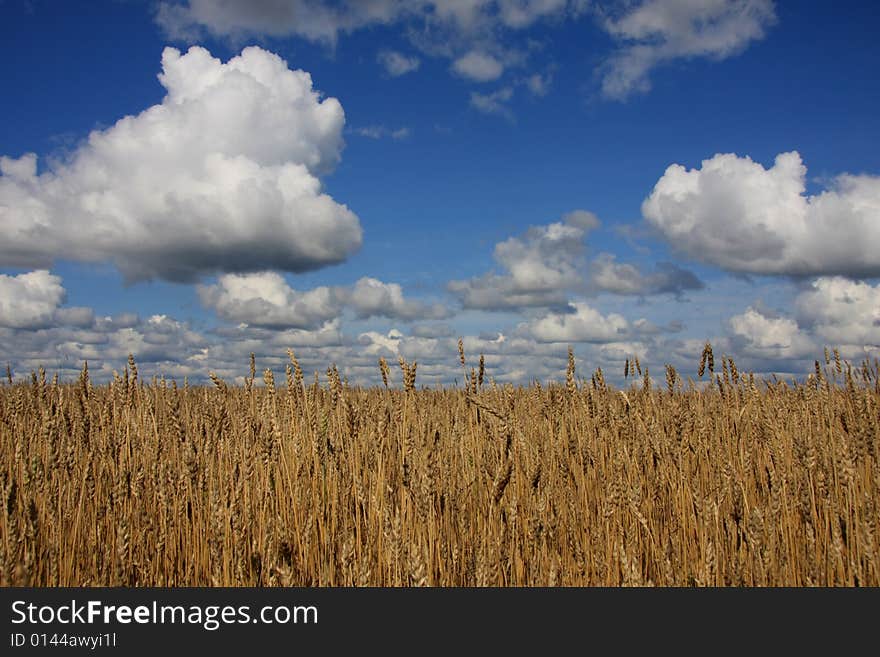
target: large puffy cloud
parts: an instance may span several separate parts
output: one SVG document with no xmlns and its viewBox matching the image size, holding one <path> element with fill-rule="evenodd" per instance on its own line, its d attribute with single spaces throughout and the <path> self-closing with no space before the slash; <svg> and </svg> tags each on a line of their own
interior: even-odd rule
<svg viewBox="0 0 880 657">
<path fill-rule="evenodd" d="M 201 304 L 217 313 L 222 319 L 255 327 L 303 329 L 314 329 L 339 316 L 345 308 L 350 308 L 358 318 L 383 317 L 404 320 L 445 318 L 448 314 L 447 308 L 439 304 L 429 305 L 419 301 L 405 298 L 401 285 L 394 283 L 386 283 L 374 278 L 363 277 L 352 286 L 322 286 L 306 291 L 299 291 L 291 287 L 281 275 L 275 272 L 261 272 L 248 274 L 228 274 L 219 277 L 215 284 L 197 286 Z"/>
<path fill-rule="evenodd" d="M 658 263 L 654 272 L 644 273 L 632 264 L 616 262 L 616 258 L 613 254 L 601 253 L 591 262 L 591 274 L 590 281 L 593 287 L 599 290 L 624 295 L 635 295 L 639 296 L 668 293 L 680 297 L 685 291 L 702 289 L 704 285 L 693 273 L 673 263 Z"/>
<path fill-rule="evenodd" d="M 638 3 L 624 3 L 625 10 L 617 15 L 612 12 L 606 15 L 603 26 L 607 32 L 621 43 L 621 48 L 607 60 L 603 70 L 602 91 L 607 98 L 623 99 L 636 92 L 644 92 L 650 89 L 649 72 L 658 65 L 680 58 L 704 57 L 721 60 L 742 51 L 751 42 L 763 38 L 768 27 L 775 24 L 774 0 L 646 0 Z"/>
<path fill-rule="evenodd" d="M 167 91 L 162 103 L 120 120 L 109 129 L 93 131 L 67 160 L 38 175 L 35 155 L 0 160 L 0 224 L 5 239 L 0 244 L 0 265 L 44 267 L 56 259 L 114 262 L 129 280 L 158 277 L 185 282 L 210 272 L 272 269 L 303 271 L 342 261 L 361 244 L 361 230 L 357 216 L 322 192 L 318 177 L 339 162 L 345 113 L 336 98 L 321 98 L 307 72 L 290 70 L 280 57 L 254 46 L 224 64 L 196 46 L 183 55 L 173 48 L 164 49 L 160 81 Z"/>
<path fill-rule="evenodd" d="M 619 341 L 629 332 L 629 324 L 624 317 L 616 313 L 604 315 L 584 302 L 571 302 L 567 313 L 551 313 L 523 324 L 520 328 L 520 332 L 531 337 L 540 342 L 587 342 L 598 343 Z"/>
<path fill-rule="evenodd" d="M 750 306 L 744 313 L 729 318 L 729 327 L 734 337 L 734 341 L 746 355 L 774 359 L 780 359 L 806 357 L 815 353 L 815 345 L 808 335 L 803 331 L 793 319 L 782 317 L 769 317 Z"/>
<path fill-rule="evenodd" d="M 769 170 L 747 157 L 722 153 L 702 162 L 701 168 L 689 170 L 677 164 L 669 166 L 641 207 L 643 215 L 676 248 L 696 258 L 732 271 L 758 274 L 880 276 L 880 177 L 865 175 L 839 175 L 829 188 L 817 195 L 806 195 L 805 190 L 806 169 L 797 151 L 778 155 Z"/>
<path fill-rule="evenodd" d="M 12 328 L 34 328 L 48 325 L 52 320 L 60 304 L 64 301 L 66 294 L 61 278 L 51 274 L 44 269 L 14 276 L 0 275 L 0 326 Z"/>
<path fill-rule="evenodd" d="M 813 333 L 827 344 L 834 346 L 851 346 L 876 351 L 880 346 L 880 285 L 873 286 L 867 283 L 854 281 L 841 277 L 822 277 L 813 282 L 808 289 L 799 294 L 795 301 L 799 323 L 812 329 Z"/>
</svg>

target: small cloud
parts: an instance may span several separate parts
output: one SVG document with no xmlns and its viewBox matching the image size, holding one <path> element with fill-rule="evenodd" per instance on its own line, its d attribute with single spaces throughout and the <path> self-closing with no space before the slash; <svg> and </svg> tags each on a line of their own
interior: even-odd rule
<svg viewBox="0 0 880 657">
<path fill-rule="evenodd" d="M 390 50 L 385 50 L 378 54 L 377 59 L 391 77 L 398 77 L 418 70 L 421 62 L 416 56 L 406 56 L 396 51 Z"/>
<path fill-rule="evenodd" d="M 513 89 L 510 87 L 505 87 L 497 91 L 488 94 L 484 94 L 477 92 L 472 92 L 470 96 L 470 103 L 472 107 L 484 114 L 497 115 L 501 116 L 512 122 L 515 118 L 513 113 L 510 108 L 506 105 L 511 99 L 513 95 Z"/>
<path fill-rule="evenodd" d="M 403 127 L 393 130 L 381 125 L 373 125 L 355 128 L 351 132 L 359 136 L 377 140 L 385 138 L 390 138 L 394 140 L 401 140 L 409 138 L 412 133 L 411 129 L 407 127 Z"/>
<path fill-rule="evenodd" d="M 489 82 L 498 79 L 502 74 L 504 70 L 504 66 L 498 59 L 484 52 L 473 50 L 453 61 L 452 70 L 460 76 L 476 82 Z"/>
<path fill-rule="evenodd" d="M 550 74 L 543 75 L 539 73 L 536 73 L 526 78 L 525 85 L 530 92 L 535 96 L 541 97 L 546 96 L 552 83 L 552 75 Z"/>
</svg>

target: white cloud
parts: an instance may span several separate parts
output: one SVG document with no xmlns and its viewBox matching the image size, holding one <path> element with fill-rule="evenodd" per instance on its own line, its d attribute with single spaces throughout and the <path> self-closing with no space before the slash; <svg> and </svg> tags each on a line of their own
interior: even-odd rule
<svg viewBox="0 0 880 657">
<path fill-rule="evenodd" d="M 379 62 L 390 76 L 397 77 L 416 71 L 420 66 L 420 61 L 418 57 L 412 56 L 406 56 L 396 51 L 390 50 L 386 50 L 380 52 L 377 58 Z"/>
<path fill-rule="evenodd" d="M 202 304 L 227 321 L 246 324 L 255 327 L 314 329 L 339 316 L 345 308 L 350 308 L 358 318 L 383 317 L 408 321 L 414 319 L 441 319 L 448 315 L 447 309 L 440 304 L 428 305 L 420 301 L 405 298 L 401 286 L 395 283 L 385 283 L 375 278 L 363 277 L 350 287 L 319 287 L 305 291 L 294 290 L 279 273 L 261 272 L 241 275 L 231 274 L 221 276 L 215 284 L 198 286 L 197 290 Z"/>
<path fill-rule="evenodd" d="M 769 170 L 747 157 L 721 153 L 703 162 L 700 169 L 688 169 L 676 164 L 669 166 L 641 207 L 643 215 L 677 249 L 693 257 L 732 271 L 758 274 L 880 276 L 880 176 L 843 174 L 835 178 L 829 188 L 817 195 L 806 195 L 805 190 L 806 169 L 796 151 L 778 155 Z"/>
<path fill-rule="evenodd" d="M 360 318 L 373 317 L 385 317 L 405 320 L 420 319 L 442 319 L 448 315 L 447 309 L 440 305 L 429 306 L 419 301 L 405 299 L 400 285 L 395 283 L 384 283 L 376 278 L 364 277 L 358 280 L 348 295 L 348 304 Z"/>
<path fill-rule="evenodd" d="M 452 68 L 459 75 L 473 81 L 480 82 L 489 82 L 497 79 L 504 73 L 504 66 L 498 59 L 484 52 L 476 51 L 470 51 L 453 62 Z"/>
<path fill-rule="evenodd" d="M 342 261 L 361 245 L 361 229 L 357 216 L 322 192 L 318 176 L 332 169 L 340 159 L 344 113 L 336 98 L 321 98 L 307 72 L 290 70 L 282 58 L 254 46 L 224 64 L 196 46 L 183 55 L 169 47 L 163 53 L 160 80 L 167 93 L 163 101 L 104 130 L 95 130 L 68 160 L 37 176 L 35 155 L 0 161 L 0 226 L 5 237 L 0 246 L 0 265 L 43 267 L 60 258 L 90 262 L 113 261 L 130 281 L 154 277 L 187 282 L 210 272 L 273 269 L 303 271 Z"/>
<path fill-rule="evenodd" d="M 386 334 L 373 331 L 361 333 L 358 337 L 358 343 L 362 348 L 365 354 L 380 356 L 397 355 L 401 339 L 404 335 L 398 330 L 392 329 Z"/>
<path fill-rule="evenodd" d="M 447 288 L 459 298 L 465 308 L 495 310 L 565 305 L 566 290 L 581 285 L 583 278 L 583 265 L 584 239 L 588 232 L 598 226 L 598 220 L 591 212 L 575 211 L 564 216 L 561 221 L 545 225 L 530 227 L 522 237 L 512 237 L 495 245 L 493 258 L 505 271 L 500 275 L 491 272 L 471 279 L 450 281 Z"/>
<path fill-rule="evenodd" d="M 240 275 L 230 274 L 220 276 L 216 284 L 197 286 L 198 294 L 203 305 L 215 311 L 218 316 L 228 321 L 245 323 L 255 326 L 303 328 L 314 328 L 336 317 L 341 312 L 342 302 L 340 295 L 335 289 L 323 286 L 304 292 L 291 288 L 280 274 L 273 271 Z"/>
<path fill-rule="evenodd" d="M 809 336 L 801 330 L 793 319 L 782 317 L 768 317 L 750 306 L 744 313 L 731 317 L 728 322 L 735 341 L 745 355 L 769 359 L 800 358 L 816 354 L 816 348 Z"/>
<path fill-rule="evenodd" d="M 601 253 L 588 268 L 584 238 L 601 224 L 592 212 L 576 210 L 563 215 L 560 222 L 530 227 L 524 235 L 509 238 L 495 245 L 493 256 L 501 271 L 493 271 L 465 280 L 451 280 L 446 287 L 468 309 L 495 310 L 513 310 L 537 307 L 563 309 L 568 305 L 568 292 L 610 292 L 615 294 L 644 296 L 669 293 L 679 297 L 684 291 L 701 289 L 704 285 L 693 273 L 670 263 L 659 263 L 653 273 L 643 273 L 632 265 L 616 262 L 613 254 Z"/>
<path fill-rule="evenodd" d="M 521 325 L 520 331 L 540 342 L 565 342 L 569 343 L 584 342 L 599 343 L 620 341 L 629 331 L 629 324 L 623 316 L 613 313 L 605 315 L 583 302 L 571 302 L 567 313 L 551 313 Z"/>
<path fill-rule="evenodd" d="M 51 274 L 44 269 L 14 276 L 0 275 L 0 326 L 11 328 L 37 328 L 50 324 L 60 304 L 64 301 L 66 294 L 61 278 Z"/>
<path fill-rule="evenodd" d="M 875 348 L 880 346 L 880 285 L 873 286 L 867 283 L 854 281 L 841 277 L 823 277 L 814 281 L 808 289 L 798 295 L 795 301 L 799 322 L 811 328 L 814 334 L 826 344 L 835 347 L 850 346 Z"/>
<path fill-rule="evenodd" d="M 470 103 L 472 107 L 485 114 L 495 114 L 503 117 L 512 122 L 515 118 L 511 109 L 507 105 L 513 95 L 513 89 L 510 87 L 505 87 L 494 92 L 486 94 L 475 92 L 471 92 L 470 97 Z"/>
<path fill-rule="evenodd" d="M 776 20 L 773 0 L 645 0 L 641 2 L 624 4 L 624 12 L 616 16 L 607 15 L 603 23 L 604 30 L 621 43 L 620 49 L 609 58 L 603 70 L 602 91 L 607 98 L 623 99 L 636 92 L 645 92 L 650 88 L 649 73 L 657 66 L 675 59 L 698 57 L 704 57 L 721 60 L 741 52 L 750 42 L 762 39 L 768 29 Z"/>
</svg>

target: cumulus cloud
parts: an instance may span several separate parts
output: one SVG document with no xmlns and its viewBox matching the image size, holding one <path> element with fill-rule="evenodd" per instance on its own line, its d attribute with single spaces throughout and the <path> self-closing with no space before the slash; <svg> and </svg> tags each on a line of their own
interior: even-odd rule
<svg viewBox="0 0 880 657">
<path fill-rule="evenodd" d="M 774 0 L 711 0 L 707 2 L 694 2 L 690 0 L 645 0 L 637 3 L 624 3 L 622 12 L 607 12 L 601 26 L 615 39 L 621 43 L 620 48 L 606 62 L 602 72 L 602 92 L 605 97 L 621 100 L 637 92 L 645 92 L 650 89 L 649 73 L 657 66 L 676 59 L 701 57 L 721 60 L 741 52 L 752 42 L 764 38 L 767 29 L 776 22 Z"/>
<path fill-rule="evenodd" d="M 91 262 L 112 261 L 129 280 L 156 278 L 187 282 L 211 272 L 238 272 L 267 269 L 303 271 L 342 261 L 361 245 L 361 227 L 355 214 L 323 192 L 318 176 L 331 170 L 340 159 L 344 113 L 338 101 L 315 92 L 309 73 L 289 69 L 284 59 L 257 47 L 249 47 L 225 64 L 202 48 L 192 47 L 185 55 L 170 47 L 163 50 L 160 80 L 166 91 L 163 101 L 134 116 L 127 116 L 106 130 L 97 130 L 64 161 L 37 175 L 35 155 L 0 160 L 0 225 L 5 239 L 0 244 L 0 265 L 45 267 L 58 258 Z"/>
<path fill-rule="evenodd" d="M 620 341 L 629 330 L 629 324 L 623 316 L 613 313 L 604 315 L 584 302 L 571 302 L 569 306 L 569 312 L 561 313 L 554 312 L 528 322 L 519 327 L 519 331 L 541 342 L 565 342 L 569 343 L 584 342 L 599 343 Z"/>
<path fill-rule="evenodd" d="M 865 282 L 852 281 L 842 277 L 824 277 L 813 281 L 809 288 L 798 295 L 795 302 L 799 323 L 810 328 L 825 344 L 832 346 L 847 346 L 875 348 L 880 347 L 880 285 L 873 286 Z"/>
<path fill-rule="evenodd" d="M 678 164 L 669 166 L 641 207 L 643 216 L 677 249 L 693 257 L 731 271 L 757 274 L 875 276 L 880 275 L 880 176 L 842 174 L 836 177 L 827 189 L 816 195 L 805 194 L 806 169 L 797 151 L 777 155 L 774 165 L 768 169 L 746 157 L 729 154 L 719 154 L 702 162 L 701 168 L 689 170 Z"/>
<path fill-rule="evenodd" d="M 395 283 L 386 283 L 374 278 L 364 277 L 358 280 L 347 295 L 348 304 L 360 318 L 375 317 L 385 317 L 405 320 L 420 319 L 442 319 L 448 315 L 447 309 L 439 304 L 427 305 L 419 301 L 405 299 L 400 285 Z"/>
<path fill-rule="evenodd" d="M 64 301 L 66 294 L 61 278 L 51 274 L 46 270 L 39 270 L 14 276 L 0 275 L 0 326 L 11 328 L 36 328 L 48 325 L 52 321 L 59 306 Z"/>
<path fill-rule="evenodd" d="M 493 257 L 503 270 L 501 274 L 490 272 L 475 278 L 451 281 L 447 287 L 460 300 L 464 307 L 487 310 L 498 310 L 540 307 L 565 306 L 566 290 L 581 285 L 585 236 L 599 224 L 594 214 L 584 211 L 575 211 L 564 216 L 561 221 L 529 228 L 523 236 L 510 238 L 495 245 Z"/>
<path fill-rule="evenodd" d="M 220 276 L 215 284 L 198 286 L 197 290 L 202 304 L 216 313 L 222 319 L 255 327 L 276 328 L 314 329 L 339 316 L 345 308 L 350 308 L 358 318 L 383 317 L 408 321 L 414 319 L 441 319 L 448 315 L 447 309 L 439 304 L 431 305 L 405 298 L 401 286 L 395 283 L 385 283 L 375 278 L 363 277 L 352 286 L 320 287 L 305 291 L 294 290 L 281 275 L 274 271 L 248 274 L 229 274 Z"/>
<path fill-rule="evenodd" d="M 816 347 L 808 335 L 800 329 L 796 321 L 791 318 L 766 316 L 753 307 L 749 307 L 744 313 L 731 317 L 728 322 L 736 346 L 746 355 L 768 359 L 780 359 L 805 357 L 816 353 Z"/>
<path fill-rule="evenodd" d="M 704 289 L 704 284 L 693 273 L 673 263 L 663 262 L 657 264 L 654 272 L 644 273 L 632 264 L 616 262 L 616 255 L 601 252 L 591 263 L 590 283 L 594 289 L 622 295 L 632 295 L 641 296 L 668 293 L 680 298 L 685 291 Z"/>
<path fill-rule="evenodd" d="M 304 292 L 291 288 L 280 274 L 273 271 L 240 275 L 230 274 L 220 276 L 216 284 L 198 286 L 197 291 L 203 305 L 215 311 L 218 316 L 228 321 L 244 323 L 255 326 L 273 327 L 314 328 L 336 317 L 341 311 L 342 297 L 335 289 L 323 286 Z"/>
<path fill-rule="evenodd" d="M 420 66 L 420 61 L 418 57 L 404 55 L 396 51 L 390 50 L 384 50 L 378 54 L 377 59 L 391 77 L 398 77 L 416 71 Z"/>
</svg>

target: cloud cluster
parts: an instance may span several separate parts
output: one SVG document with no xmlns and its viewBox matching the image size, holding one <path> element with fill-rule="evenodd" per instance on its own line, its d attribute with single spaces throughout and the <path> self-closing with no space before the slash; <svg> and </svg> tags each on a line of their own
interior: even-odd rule
<svg viewBox="0 0 880 657">
<path fill-rule="evenodd" d="M 263 35 L 280 36 L 294 35 L 316 42 L 335 43 L 340 35 L 366 28 L 405 22 L 424 39 L 439 39 L 466 35 L 485 36 L 502 29 L 517 30 L 527 28 L 540 20 L 582 13 L 587 3 L 583 0 L 430 0 L 267 0 L 257 3 L 247 0 L 186 0 L 160 2 L 156 20 L 172 38 L 194 38 L 202 29 L 215 36 L 239 38 Z M 417 35 L 413 34 L 413 43 L 418 43 Z"/>
<path fill-rule="evenodd" d="M 657 66 L 675 59 L 701 57 L 721 60 L 741 52 L 750 42 L 762 39 L 776 20 L 773 0 L 711 0 L 707 2 L 696 2 L 689 0 L 647 0 L 636 3 L 623 3 L 623 12 L 607 11 L 601 26 L 622 45 L 609 57 L 603 69 L 602 92 L 606 98 L 622 100 L 634 93 L 648 91 L 650 87 L 649 73 Z"/>
<path fill-rule="evenodd" d="M 614 385 L 626 385 L 622 378 L 624 359 L 636 356 L 656 374 L 668 362 L 683 372 L 695 372 L 703 341 L 710 339 L 717 352 L 734 356 L 742 371 L 807 374 L 824 345 L 839 346 L 847 359 L 880 354 L 880 286 L 835 277 L 821 278 L 801 290 L 793 304 L 797 317 L 787 317 L 757 303 L 723 320 L 724 334 L 680 335 L 681 326 L 633 316 L 631 311 L 614 312 L 576 300 L 560 310 L 551 310 L 516 324 L 478 334 L 457 332 L 453 326 L 436 323 L 394 327 L 408 317 L 429 317 L 430 307 L 419 308 L 403 296 L 398 286 L 366 278 L 351 286 L 296 292 L 277 273 L 222 277 L 215 286 L 202 286 L 201 295 L 229 324 L 212 329 L 199 329 L 167 315 L 157 314 L 143 319 L 131 313 L 96 317 L 90 308 L 64 308 L 62 280 L 46 271 L 0 278 L 0 363 L 9 362 L 19 377 L 41 365 L 71 379 L 87 359 L 95 380 L 105 380 L 124 366 L 128 353 L 134 353 L 143 377 L 163 374 L 204 383 L 210 370 L 235 383 L 247 372 L 249 353 L 255 353 L 261 366 L 283 373 L 288 347 L 294 349 L 307 374 L 325 372 L 328 365 L 335 362 L 353 384 L 379 384 L 378 356 L 419 361 L 419 385 L 449 384 L 462 378 L 456 339 L 462 336 L 469 367 L 484 353 L 489 376 L 500 382 L 559 381 L 564 375 L 568 345 L 574 346 L 581 377 L 600 366 Z M 346 308 L 350 318 L 377 313 L 391 320 L 355 334 L 346 331 Z"/>
<path fill-rule="evenodd" d="M 167 93 L 161 103 L 91 134 L 67 159 L 38 174 L 35 155 L 0 159 L 0 227 L 5 238 L 0 243 L 0 266 L 44 267 L 59 259 L 115 263 L 128 280 L 159 278 L 188 282 L 212 272 L 264 270 L 303 271 L 342 261 L 361 245 L 361 227 L 354 213 L 322 192 L 318 176 L 332 169 L 340 159 L 344 113 L 336 98 L 321 98 L 307 72 L 289 69 L 284 59 L 257 47 L 249 47 L 225 64 L 202 48 L 192 47 L 185 55 L 170 47 L 163 52 L 160 80 Z"/>
<path fill-rule="evenodd" d="M 531 227 L 521 236 L 511 237 L 495 246 L 493 257 L 501 272 L 493 271 L 465 280 L 451 280 L 446 287 L 466 309 L 493 310 L 520 310 L 528 308 L 552 308 L 565 310 L 571 293 L 594 293 L 604 292 L 623 295 L 645 296 L 670 293 L 680 298 L 685 291 L 703 289 L 703 284 L 692 272 L 670 263 L 658 263 L 654 272 L 644 273 L 632 264 L 618 263 L 613 254 L 601 253 L 591 262 L 587 260 L 585 240 L 589 233 L 599 227 L 599 220 L 592 212 L 577 210 L 565 215 L 560 221 Z"/>
<path fill-rule="evenodd" d="M 560 306 L 566 304 L 566 290 L 577 286 L 581 283 L 585 236 L 599 225 L 598 219 L 591 212 L 580 210 L 568 214 L 560 221 L 532 227 L 521 237 L 512 237 L 495 245 L 493 257 L 504 272 L 500 274 L 491 272 L 466 280 L 452 280 L 448 285 L 449 291 L 458 298 L 465 308 L 497 310 Z"/>
<path fill-rule="evenodd" d="M 827 189 L 816 195 L 805 194 L 806 169 L 796 151 L 778 155 L 769 170 L 747 157 L 721 153 L 703 161 L 700 169 L 689 169 L 677 164 L 669 166 L 641 207 L 643 215 L 675 248 L 695 258 L 731 271 L 756 274 L 880 276 L 880 177 L 844 174 L 836 177 Z"/>
<path fill-rule="evenodd" d="M 429 56 L 448 58 L 454 73 L 470 80 L 484 82 L 498 79 L 507 68 L 522 63 L 528 54 L 526 46 L 510 44 L 511 36 L 540 22 L 576 18 L 584 13 L 588 4 L 585 0 L 403 0 L 267 0 L 257 3 L 246 0 L 176 0 L 159 2 L 156 20 L 170 38 L 193 41 L 207 34 L 217 37 L 227 37 L 237 41 L 256 36 L 297 36 L 311 41 L 334 45 L 340 36 L 362 29 L 393 25 L 399 27 L 414 48 Z M 419 59 L 393 50 L 383 50 L 378 55 L 378 61 L 389 75 L 396 77 L 419 69 Z"/>
<path fill-rule="evenodd" d="M 420 301 L 405 298 L 401 286 L 395 283 L 385 283 L 375 278 L 363 277 L 352 286 L 322 286 L 306 291 L 299 291 L 291 287 L 281 274 L 274 272 L 259 272 L 247 274 L 226 274 L 219 277 L 216 283 L 199 285 L 197 289 L 201 303 L 226 321 L 255 327 L 299 329 L 315 329 L 340 316 L 344 309 L 349 308 L 357 318 L 382 317 L 406 321 L 417 319 L 441 319 L 449 315 L 447 309 L 439 304 L 428 305 Z"/>
<path fill-rule="evenodd" d="M 341 36 L 363 29 L 385 26 L 398 28 L 414 48 L 428 56 L 447 58 L 453 73 L 476 82 L 496 81 L 509 69 L 525 65 L 535 44 L 524 36 L 525 31 L 539 23 L 552 25 L 590 15 L 618 45 L 600 69 L 603 96 L 619 100 L 650 88 L 649 76 L 653 68 L 677 59 L 700 57 L 721 60 L 740 52 L 753 42 L 762 39 L 776 20 L 774 0 L 711 0 L 705 3 L 688 0 L 602 0 L 388 0 L 266 0 L 256 3 L 246 0 L 164 0 L 158 4 L 156 20 L 170 38 L 192 41 L 208 35 L 240 41 L 257 36 L 295 36 L 333 46 Z M 419 69 L 420 59 L 392 50 L 382 50 L 377 59 L 389 76 L 396 77 Z M 527 83 L 536 96 L 546 93 L 546 79 L 532 75 Z"/>
</svg>

